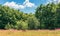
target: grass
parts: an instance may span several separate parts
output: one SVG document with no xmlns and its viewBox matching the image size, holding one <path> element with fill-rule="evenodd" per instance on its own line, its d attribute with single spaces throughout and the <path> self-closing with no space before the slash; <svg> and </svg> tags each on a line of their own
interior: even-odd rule
<svg viewBox="0 0 60 36">
<path fill-rule="evenodd" d="M 60 36 L 60 30 L 29 30 L 25 31 L 19 30 L 0 30 L 0 36 Z"/>
</svg>

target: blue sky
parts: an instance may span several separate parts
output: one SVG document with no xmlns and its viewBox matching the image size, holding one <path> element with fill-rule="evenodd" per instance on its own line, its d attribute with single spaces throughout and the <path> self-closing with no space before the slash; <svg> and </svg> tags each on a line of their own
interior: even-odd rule
<svg viewBox="0 0 60 36">
<path fill-rule="evenodd" d="M 3 6 L 8 6 L 15 9 L 19 9 L 25 13 L 34 13 L 37 6 L 39 6 L 41 4 L 46 4 L 50 2 L 54 1 L 54 2 L 58 0 L 55 0 L 0 0 L 0 4 L 5 5 Z M 60 3 L 60 0 L 57 1 L 59 1 Z"/>
</svg>

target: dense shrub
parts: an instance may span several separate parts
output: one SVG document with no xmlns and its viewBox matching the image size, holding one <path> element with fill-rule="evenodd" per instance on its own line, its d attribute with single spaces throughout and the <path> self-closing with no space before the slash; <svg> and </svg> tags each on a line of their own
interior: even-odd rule
<svg viewBox="0 0 60 36">
<path fill-rule="evenodd" d="M 14 29 L 14 26 L 12 24 L 9 24 L 5 25 L 5 27 L 6 30 L 10 29 Z"/>
<path fill-rule="evenodd" d="M 21 20 L 22 21 L 17 21 L 17 25 L 16 23 L 15 28 L 19 30 L 19 29 L 24 30 L 28 29 L 28 23 L 25 22 Z"/>
</svg>

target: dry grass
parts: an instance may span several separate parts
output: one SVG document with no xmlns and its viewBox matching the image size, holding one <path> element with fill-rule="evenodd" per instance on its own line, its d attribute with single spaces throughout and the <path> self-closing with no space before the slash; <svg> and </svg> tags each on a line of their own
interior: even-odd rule
<svg viewBox="0 0 60 36">
<path fill-rule="evenodd" d="M 20 31 L 16 30 L 0 30 L 0 36 L 60 36 L 60 30 L 29 30 L 25 31 L 19 30 Z"/>
</svg>

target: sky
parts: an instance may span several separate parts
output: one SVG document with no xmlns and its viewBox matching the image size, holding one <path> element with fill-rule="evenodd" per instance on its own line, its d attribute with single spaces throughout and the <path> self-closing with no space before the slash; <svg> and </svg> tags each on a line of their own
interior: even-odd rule
<svg viewBox="0 0 60 36">
<path fill-rule="evenodd" d="M 57 3 L 59 3 L 60 1 L 60 0 L 0 0 L 0 4 L 4 5 L 2 6 L 7 6 L 11 8 L 18 9 L 21 11 L 23 11 L 25 13 L 34 13 L 36 8 L 41 4 L 47 4 L 52 2 Z"/>
</svg>

